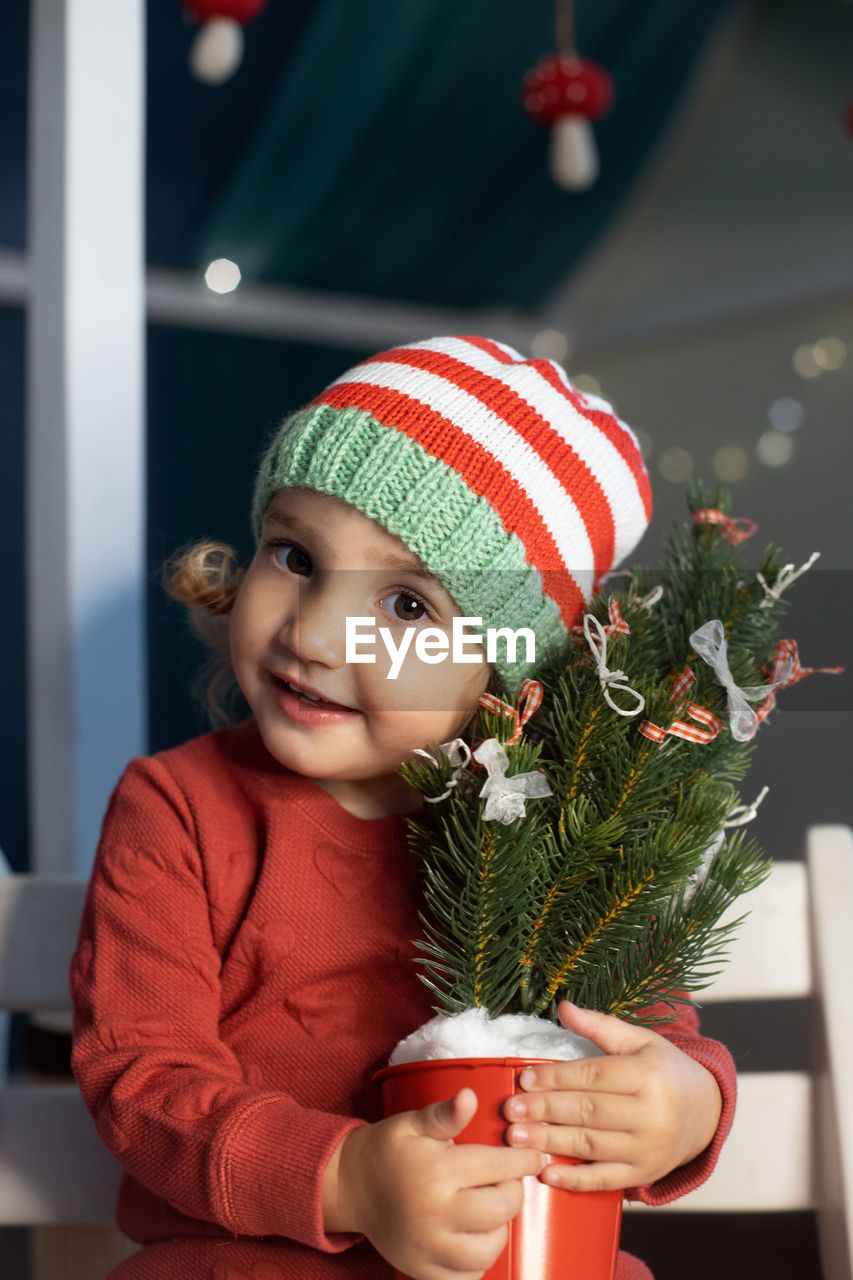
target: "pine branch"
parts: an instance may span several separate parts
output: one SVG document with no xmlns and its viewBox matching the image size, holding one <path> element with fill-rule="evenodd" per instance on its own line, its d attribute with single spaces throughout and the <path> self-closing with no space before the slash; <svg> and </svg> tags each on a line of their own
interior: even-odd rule
<svg viewBox="0 0 853 1280">
<path fill-rule="evenodd" d="M 734 785 L 748 769 L 752 748 L 734 740 L 728 727 L 727 696 L 711 668 L 690 649 L 690 634 L 713 617 L 723 622 L 732 677 L 739 687 L 766 684 L 786 601 L 765 599 L 765 590 L 717 525 L 689 523 L 671 533 L 660 573 L 636 570 L 627 586 L 613 594 L 631 634 L 608 636 L 608 661 L 646 701 L 639 718 L 617 716 L 607 704 L 585 640 L 577 639 L 543 677 L 547 698 L 518 743 L 509 745 L 513 719 L 484 711 L 480 732 L 505 744 L 510 776 L 542 768 L 551 783 L 552 796 L 528 801 L 525 816 L 507 825 L 483 820 L 480 794 L 486 774 L 472 768 L 456 772 L 438 747 L 403 771 L 408 781 L 429 798 L 445 797 L 410 825 L 411 842 L 424 867 L 422 975 L 444 1013 L 480 1006 L 492 1014 L 532 1010 L 552 1018 L 560 998 L 649 1025 L 675 1015 L 719 970 L 737 925 L 718 923 L 730 904 L 761 881 L 769 866 L 754 841 L 723 827 L 738 798 Z M 724 727 L 710 741 L 693 742 L 667 735 L 661 745 L 637 731 L 643 718 L 664 729 L 690 716 L 694 704 L 716 715 Z M 687 498 L 690 509 L 730 510 L 727 494 L 694 485 Z M 769 547 L 761 559 L 761 573 L 771 588 L 779 574 L 780 553 Z M 601 593 L 589 610 L 606 628 L 611 594 Z M 675 697 L 673 683 L 689 664 L 694 684 Z M 646 596 L 660 581 L 664 596 L 650 608 Z"/>
</svg>

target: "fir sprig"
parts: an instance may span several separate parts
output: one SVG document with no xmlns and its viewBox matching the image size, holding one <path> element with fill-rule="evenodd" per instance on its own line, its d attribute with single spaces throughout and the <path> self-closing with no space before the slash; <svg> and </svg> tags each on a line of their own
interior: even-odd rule
<svg viewBox="0 0 853 1280">
<path fill-rule="evenodd" d="M 730 904 L 761 881 L 769 867 L 754 841 L 723 826 L 739 798 L 734 787 L 748 767 L 751 750 L 728 731 L 726 692 L 689 645 L 692 632 L 713 617 L 723 621 L 733 679 L 740 686 L 766 684 L 786 601 L 766 601 L 764 588 L 718 525 L 689 523 L 674 530 L 667 543 L 661 572 L 635 571 L 626 586 L 598 594 L 589 610 L 605 626 L 611 597 L 617 601 L 630 635 L 610 634 L 607 659 L 646 700 L 639 718 L 616 715 L 603 697 L 598 671 L 582 638 L 573 643 L 557 668 L 543 674 L 546 701 L 519 742 L 510 744 L 513 721 L 489 711 L 481 713 L 480 734 L 504 742 L 512 775 L 542 768 L 553 793 L 528 803 L 526 815 L 508 824 L 483 820 L 480 794 L 486 774 L 470 766 L 449 786 L 454 771 L 440 749 L 404 769 L 407 780 L 427 797 L 446 796 L 410 825 L 412 841 L 424 868 L 422 975 L 444 1013 L 480 1006 L 492 1015 L 525 1010 L 553 1018 L 560 998 L 649 1025 L 668 1019 L 718 972 L 736 926 L 718 923 Z M 712 711 L 724 724 L 711 742 L 694 743 L 667 736 L 661 746 L 637 731 L 643 717 L 663 727 L 689 712 L 690 702 Z M 687 494 L 691 512 L 709 508 L 728 513 L 729 495 L 696 485 Z M 779 553 L 771 548 L 761 558 L 760 571 L 771 587 L 779 573 Z M 696 682 L 673 703 L 673 680 L 689 664 Z M 650 608 L 647 595 L 660 582 L 662 598 Z"/>
</svg>

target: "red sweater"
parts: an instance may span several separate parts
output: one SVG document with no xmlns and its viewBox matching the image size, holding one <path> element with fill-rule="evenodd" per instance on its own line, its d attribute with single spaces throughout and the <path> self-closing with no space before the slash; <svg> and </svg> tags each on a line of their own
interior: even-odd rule
<svg viewBox="0 0 853 1280">
<path fill-rule="evenodd" d="M 252 721 L 131 763 L 110 800 L 70 977 L 75 1009 L 74 1072 L 101 1136 L 126 1170 L 119 1197 L 118 1225 L 136 1241 L 168 1243 L 146 1249 L 119 1273 L 152 1280 L 217 1274 L 244 1237 L 265 1237 L 262 1254 L 285 1275 L 314 1280 L 335 1276 L 374 1277 L 387 1273 L 369 1244 L 323 1232 L 320 1198 L 322 1176 L 330 1155 L 349 1129 L 380 1116 L 379 1091 L 370 1081 L 397 1041 L 432 1015 L 430 993 L 417 978 L 411 941 L 419 935 L 419 886 L 400 817 L 365 820 L 350 815 L 314 783 L 284 769 L 268 755 Z M 721 1044 L 701 1038 L 691 1010 L 663 1033 L 716 1075 L 725 1101 L 718 1134 L 706 1153 L 653 1186 L 630 1193 L 649 1203 L 662 1203 L 692 1189 L 710 1173 L 732 1118 L 735 1085 L 732 1060 Z"/>
</svg>

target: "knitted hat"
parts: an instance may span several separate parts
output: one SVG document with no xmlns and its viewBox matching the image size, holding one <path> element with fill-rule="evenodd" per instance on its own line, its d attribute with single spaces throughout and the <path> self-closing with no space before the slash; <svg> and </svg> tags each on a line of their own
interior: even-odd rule
<svg viewBox="0 0 853 1280">
<path fill-rule="evenodd" d="M 477 336 L 450 336 L 394 348 L 364 360 L 338 378 L 305 408 L 285 418 L 264 458 L 255 484 L 253 522 L 257 537 L 266 505 L 275 491 L 290 487 L 308 488 L 343 499 L 401 539 L 442 582 L 464 615 L 482 617 L 484 628 L 532 628 L 536 639 L 536 666 L 502 659 L 502 644 L 496 666 L 511 694 L 528 674 L 561 651 L 597 580 L 633 550 L 647 526 L 651 511 L 650 485 L 635 436 L 603 400 L 574 390 L 561 367 L 547 359 L 526 360 L 509 346 Z"/>
</svg>

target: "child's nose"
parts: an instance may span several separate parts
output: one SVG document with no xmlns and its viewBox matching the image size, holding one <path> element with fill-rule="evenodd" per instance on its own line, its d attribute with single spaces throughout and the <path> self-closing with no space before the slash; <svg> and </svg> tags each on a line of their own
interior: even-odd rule
<svg viewBox="0 0 853 1280">
<path fill-rule="evenodd" d="M 298 659 L 304 662 L 316 662 L 335 667 L 343 665 L 346 659 L 346 625 L 347 607 L 339 592 L 328 586 L 310 583 L 300 592 L 293 614 L 284 624 L 282 638 Z"/>
</svg>

